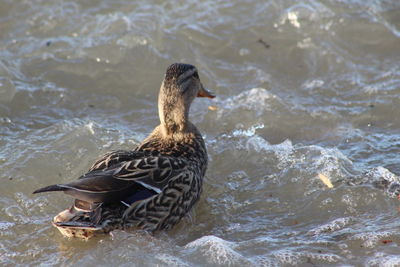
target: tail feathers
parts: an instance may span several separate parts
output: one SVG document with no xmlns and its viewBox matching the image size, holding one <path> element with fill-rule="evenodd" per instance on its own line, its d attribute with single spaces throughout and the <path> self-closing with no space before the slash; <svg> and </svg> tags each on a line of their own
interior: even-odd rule
<svg viewBox="0 0 400 267">
<path fill-rule="evenodd" d="M 66 188 L 61 185 L 49 185 L 51 186 L 47 186 L 34 191 L 33 194 L 45 192 L 54 191 L 64 191 L 68 189 Z"/>
<path fill-rule="evenodd" d="M 64 227 L 74 229 L 78 229 L 95 230 L 101 230 L 102 228 L 94 224 L 89 222 L 75 221 L 69 221 L 67 222 L 53 222 L 53 224 L 57 227 Z"/>
</svg>

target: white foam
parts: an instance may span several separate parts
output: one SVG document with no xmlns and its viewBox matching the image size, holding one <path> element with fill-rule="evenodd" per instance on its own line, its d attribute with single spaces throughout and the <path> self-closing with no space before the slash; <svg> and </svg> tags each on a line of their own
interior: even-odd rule
<svg viewBox="0 0 400 267">
<path fill-rule="evenodd" d="M 391 172 L 387 169 L 383 167 L 379 166 L 368 171 L 363 178 L 363 182 L 370 183 L 371 183 L 377 187 L 382 189 L 386 191 L 387 194 L 391 197 L 396 197 L 399 195 L 400 191 L 400 177 Z"/>
<path fill-rule="evenodd" d="M 116 43 L 121 46 L 129 48 L 132 48 L 136 46 L 144 46 L 148 44 L 148 40 L 145 38 L 139 35 L 133 33 L 129 33 L 118 39 Z"/>
<path fill-rule="evenodd" d="M 396 235 L 396 233 L 395 232 L 387 231 L 375 232 L 369 231 L 371 232 L 363 232 L 355 235 L 350 239 L 357 240 L 362 240 L 363 242 L 363 246 L 366 247 L 371 248 L 377 246 L 380 240 L 384 238 L 388 238 L 391 236 Z"/>
<path fill-rule="evenodd" d="M 264 124 L 262 123 L 254 125 L 247 129 L 237 129 L 232 132 L 232 135 L 236 137 L 241 136 L 248 136 L 246 137 L 254 136 L 256 132 L 257 129 L 261 129 L 264 128 Z"/>
<path fill-rule="evenodd" d="M 262 137 L 255 134 L 249 137 L 245 146 L 247 150 L 254 150 L 259 153 L 263 153 L 274 152 L 275 155 L 279 160 L 278 166 L 281 168 L 290 166 L 294 164 L 301 164 L 308 161 L 308 171 L 311 173 L 324 173 L 329 174 L 333 172 L 337 173 L 343 165 L 353 166 L 352 162 L 340 151 L 336 148 L 325 148 L 313 145 L 309 146 L 297 145 L 293 145 L 289 139 L 279 144 L 272 145 Z M 247 132 L 252 133 L 251 128 Z"/>
<path fill-rule="evenodd" d="M 315 162 L 315 166 L 322 172 L 330 173 L 331 172 L 338 169 L 342 162 L 352 165 L 352 162 L 340 151 L 336 148 L 325 148 L 317 146 L 313 146 L 309 148 L 311 148 L 316 152 L 320 152 L 320 156 L 316 158 Z"/>
<path fill-rule="evenodd" d="M 297 265 L 310 261 L 315 260 L 320 262 L 331 263 L 339 262 L 342 259 L 339 256 L 331 253 L 322 253 L 306 252 L 301 252 L 293 251 L 289 249 L 283 249 L 276 252 L 273 252 L 273 254 L 280 263 L 286 265 Z"/>
<path fill-rule="evenodd" d="M 167 266 L 187 267 L 191 266 L 191 265 L 178 258 L 171 255 L 165 254 L 160 254 L 155 256 L 158 259 Z"/>
<path fill-rule="evenodd" d="M 90 122 L 86 124 L 85 127 L 93 136 L 95 134 L 94 127 L 93 129 L 94 123 L 92 122 Z"/>
<path fill-rule="evenodd" d="M 208 236 L 204 236 L 187 244 L 184 249 L 192 249 L 199 250 L 200 253 L 205 256 L 208 262 L 212 264 L 225 265 L 232 265 L 241 263 L 248 262 L 242 255 L 234 250 L 236 244 L 212 235 Z"/>
<path fill-rule="evenodd" d="M 281 169 L 285 168 L 289 168 L 293 166 L 297 169 L 303 164 L 307 168 L 301 168 L 301 172 L 306 172 L 307 176 L 314 177 L 321 173 L 332 178 L 332 182 L 338 179 L 348 177 L 348 170 L 353 168 L 353 164 L 351 160 L 336 148 L 328 148 L 315 145 L 310 145 L 294 144 L 288 139 L 278 144 L 270 144 L 265 138 L 258 134 L 258 130 L 265 127 L 263 123 L 258 123 L 246 128 L 241 126 L 230 133 L 221 135 L 221 137 L 229 139 L 229 143 L 235 142 L 235 149 L 250 151 L 254 151 L 251 155 L 258 155 L 259 159 L 265 159 L 269 161 L 276 159 L 274 165 Z M 225 142 L 216 142 L 214 144 L 220 147 L 225 145 Z"/>
<path fill-rule="evenodd" d="M 279 261 L 282 264 L 286 264 L 295 265 L 299 264 L 301 260 L 300 255 L 301 257 L 300 253 L 287 249 L 283 249 L 275 252 L 273 254 Z"/>
<path fill-rule="evenodd" d="M 395 182 L 400 183 L 400 178 L 391 172 L 387 169 L 381 166 L 379 166 L 377 167 L 372 169 L 366 173 L 366 177 L 367 176 L 373 179 L 373 181 L 378 181 L 383 179 L 390 182 Z"/>
<path fill-rule="evenodd" d="M 339 256 L 331 253 L 304 253 L 304 256 L 308 259 L 312 260 L 316 260 L 320 262 L 329 263 L 334 263 L 339 261 L 342 259 Z"/>
<path fill-rule="evenodd" d="M 292 25 L 297 28 L 300 28 L 300 24 L 298 19 L 298 15 L 297 12 L 288 12 L 287 17 L 287 18 Z"/>
<path fill-rule="evenodd" d="M 239 55 L 242 56 L 244 56 L 250 54 L 250 50 L 245 48 L 241 48 L 239 51 Z"/>
<path fill-rule="evenodd" d="M 349 217 L 345 217 L 343 218 L 339 218 L 332 221 L 326 224 L 320 226 L 313 229 L 308 232 L 309 235 L 318 235 L 329 232 L 333 232 L 338 231 L 344 228 L 353 222 L 353 218 Z"/>
<path fill-rule="evenodd" d="M 282 265 L 277 262 L 277 261 L 269 257 L 265 256 L 258 256 L 253 258 L 256 264 L 256 266 L 269 267 L 278 267 Z"/>
<path fill-rule="evenodd" d="M 1 230 L 3 231 L 8 229 L 14 226 L 15 224 L 10 222 L 2 221 L 4 222 L 0 222 L 0 230 Z"/>
<path fill-rule="evenodd" d="M 312 79 L 314 80 L 309 80 L 303 83 L 302 87 L 306 89 L 312 89 L 323 86 L 324 85 L 324 81 L 319 79 Z"/>
<path fill-rule="evenodd" d="M 364 265 L 368 266 L 372 266 L 389 267 L 393 267 L 400 266 L 400 256 L 387 255 L 383 253 L 379 252 L 380 253 L 375 253 L 375 254 L 372 258 L 372 259 L 367 260 L 366 264 Z"/>
<path fill-rule="evenodd" d="M 218 117 L 220 118 L 225 116 L 225 112 L 231 110 L 237 110 L 238 108 L 242 108 L 248 110 L 255 111 L 257 115 L 262 115 L 262 111 L 271 109 L 271 102 L 278 100 L 278 102 L 282 102 L 277 96 L 271 93 L 265 88 L 255 88 L 248 90 L 241 93 L 239 95 L 233 96 L 225 100 L 222 104 L 223 108 L 219 109 L 217 113 Z"/>
<path fill-rule="evenodd" d="M 266 140 L 260 136 L 259 135 L 255 135 L 248 139 L 246 143 L 246 148 L 249 150 L 253 150 L 259 153 L 262 152 L 270 151 L 271 150 L 273 146 Z"/>
<path fill-rule="evenodd" d="M 311 38 L 308 37 L 298 42 L 297 43 L 297 47 L 301 48 L 302 49 L 312 48 L 316 46 L 315 45 L 312 41 Z"/>
</svg>

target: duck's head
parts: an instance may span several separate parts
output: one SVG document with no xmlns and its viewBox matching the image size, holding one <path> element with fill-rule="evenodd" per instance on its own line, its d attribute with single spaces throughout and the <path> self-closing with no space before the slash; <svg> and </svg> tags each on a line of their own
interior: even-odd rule
<svg viewBox="0 0 400 267">
<path fill-rule="evenodd" d="M 212 93 L 205 89 L 200 80 L 196 67 L 190 64 L 174 63 L 168 67 L 163 81 L 161 85 L 158 102 L 160 121 L 164 132 L 168 135 L 184 132 L 187 130 L 189 111 L 191 103 L 195 97 L 207 97 L 212 98 L 216 97 Z"/>
</svg>

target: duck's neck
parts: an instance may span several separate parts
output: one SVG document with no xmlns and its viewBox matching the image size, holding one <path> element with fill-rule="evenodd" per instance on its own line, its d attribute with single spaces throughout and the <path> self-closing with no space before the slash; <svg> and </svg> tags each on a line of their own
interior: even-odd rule
<svg viewBox="0 0 400 267">
<path fill-rule="evenodd" d="M 181 105 L 175 105 L 171 106 L 166 103 L 161 103 L 164 105 L 159 105 L 159 114 L 161 125 L 161 129 L 163 136 L 167 137 L 171 137 L 174 135 L 180 135 L 188 131 L 188 126 L 190 123 L 188 120 L 188 109 Z"/>
</svg>

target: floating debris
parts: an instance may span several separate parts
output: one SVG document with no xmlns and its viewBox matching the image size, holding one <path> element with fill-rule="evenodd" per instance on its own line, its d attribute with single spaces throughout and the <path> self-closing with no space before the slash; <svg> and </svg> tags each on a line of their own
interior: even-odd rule
<svg viewBox="0 0 400 267">
<path fill-rule="evenodd" d="M 318 174 L 319 179 L 329 188 L 333 188 L 333 185 L 330 180 L 326 175 L 319 173 L 321 174 Z"/>
<path fill-rule="evenodd" d="M 218 108 L 219 107 L 215 106 L 212 105 L 208 107 L 209 110 L 214 111 L 218 110 Z"/>
<path fill-rule="evenodd" d="M 270 45 L 264 41 L 264 40 L 260 38 L 257 42 L 261 44 L 267 49 L 271 48 L 270 47 Z"/>
</svg>

